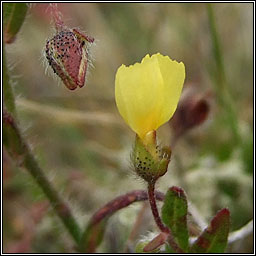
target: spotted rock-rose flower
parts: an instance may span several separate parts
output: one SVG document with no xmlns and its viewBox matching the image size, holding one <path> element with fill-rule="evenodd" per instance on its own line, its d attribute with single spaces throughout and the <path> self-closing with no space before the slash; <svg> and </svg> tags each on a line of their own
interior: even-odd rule
<svg viewBox="0 0 256 256">
<path fill-rule="evenodd" d="M 119 68 L 116 74 L 115 87 L 115 94 L 116 102 L 119 112 L 126 122 L 136 134 L 135 145 L 132 154 L 132 162 L 136 173 L 145 180 L 150 183 L 154 183 L 158 178 L 166 173 L 171 155 L 171 149 L 168 147 L 158 147 L 156 139 L 156 130 L 170 119 L 173 115 L 177 107 L 185 78 L 185 68 L 182 62 L 179 63 L 170 59 L 168 56 L 164 56 L 158 53 L 151 56 L 147 55 L 143 58 L 142 62 L 127 67 L 123 65 Z"/>
</svg>

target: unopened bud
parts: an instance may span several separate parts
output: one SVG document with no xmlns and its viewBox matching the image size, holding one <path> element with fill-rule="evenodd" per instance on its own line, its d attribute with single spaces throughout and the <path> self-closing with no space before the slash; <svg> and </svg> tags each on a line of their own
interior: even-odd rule
<svg viewBox="0 0 256 256">
<path fill-rule="evenodd" d="M 175 113 L 170 123 L 173 129 L 176 138 L 184 134 L 191 129 L 202 124 L 204 122 L 205 122 L 209 114 L 210 109 L 210 105 L 208 96 L 207 94 L 203 95 L 201 95 L 197 94 L 194 90 L 190 90 L 189 92 L 187 89 L 187 92 L 181 100 Z"/>
<path fill-rule="evenodd" d="M 72 29 L 64 28 L 56 34 L 52 39 L 47 40 L 45 52 L 49 64 L 52 68 L 54 73 L 58 75 L 68 89 L 73 90 L 79 86 L 80 88 L 84 86 L 85 82 L 85 79 L 89 63 L 90 63 L 89 56 L 89 47 L 91 43 L 93 43 L 94 39 L 80 33 L 77 29 Z"/>
</svg>

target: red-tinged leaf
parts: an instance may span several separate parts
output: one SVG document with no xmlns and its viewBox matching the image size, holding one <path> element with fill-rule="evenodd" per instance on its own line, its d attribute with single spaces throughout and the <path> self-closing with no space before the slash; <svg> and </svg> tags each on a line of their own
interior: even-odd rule
<svg viewBox="0 0 256 256">
<path fill-rule="evenodd" d="M 230 223 L 230 213 L 228 209 L 224 208 L 216 214 L 216 216 L 212 219 L 210 224 L 203 232 L 194 243 L 191 248 L 191 252 L 194 253 L 223 253 L 226 247 L 227 243 Z"/>
<path fill-rule="evenodd" d="M 189 239 L 187 224 L 187 201 L 186 196 L 184 192 L 181 188 L 177 187 L 174 186 L 169 189 L 165 197 L 164 204 L 162 208 L 162 219 L 165 224 L 169 227 L 176 242 L 180 247 L 182 249 L 185 251 L 188 251 Z"/>
<path fill-rule="evenodd" d="M 7 43 L 12 43 L 14 40 L 16 35 L 20 29 L 24 21 L 27 12 L 28 6 L 26 3 L 3 3 L 3 18 L 4 38 L 4 42 Z"/>
</svg>

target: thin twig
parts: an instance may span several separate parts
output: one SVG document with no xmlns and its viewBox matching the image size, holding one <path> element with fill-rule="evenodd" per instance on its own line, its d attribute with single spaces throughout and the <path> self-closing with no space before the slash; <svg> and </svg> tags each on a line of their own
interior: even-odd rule
<svg viewBox="0 0 256 256">
<path fill-rule="evenodd" d="M 67 229 L 77 244 L 80 241 L 81 231 L 69 207 L 60 196 L 56 190 L 54 189 L 42 170 L 39 166 L 29 147 L 21 135 L 21 133 L 15 121 L 11 115 L 4 109 L 3 116 L 3 124 L 4 144 L 9 153 L 13 159 L 18 160 L 18 164 L 26 168 L 31 175 L 35 180 L 45 194 L 52 206 L 55 211 L 62 221 L 64 225 Z"/>
<path fill-rule="evenodd" d="M 228 244 L 231 244 L 246 237 L 250 234 L 253 233 L 253 220 L 252 220 L 249 222 L 244 226 L 240 229 L 231 233 L 230 234 L 228 240 Z"/>
<path fill-rule="evenodd" d="M 103 219 L 110 216 L 111 215 L 115 212 L 121 209 L 126 207 L 135 202 L 148 200 L 148 197 L 147 192 L 143 190 L 136 190 L 123 195 L 119 196 L 108 203 L 96 212 L 92 217 L 90 223 L 93 225 L 98 223 Z M 156 190 L 155 195 L 157 200 L 163 201 L 164 199 L 164 194 Z"/>
<path fill-rule="evenodd" d="M 56 120 L 67 123 L 74 122 L 82 122 L 88 124 L 100 124 L 107 125 L 107 124 L 111 125 L 115 124 L 116 125 L 122 125 L 121 121 L 112 114 L 108 113 L 98 112 L 88 112 L 76 110 L 71 110 L 59 107 L 47 105 L 25 99 L 16 99 L 16 102 L 17 106 L 25 110 L 28 110 L 32 112 L 37 113 L 51 119 L 52 120 Z"/>
<path fill-rule="evenodd" d="M 137 202 L 142 201 L 148 200 L 148 196 L 147 191 L 141 190 L 136 190 L 128 193 L 124 195 L 119 196 L 116 198 L 109 202 L 101 208 L 93 215 L 88 223 L 86 228 L 82 236 L 79 249 L 82 252 L 91 253 L 95 252 L 97 246 L 99 245 L 94 242 L 98 239 L 94 237 L 90 237 L 95 233 L 92 231 L 97 230 L 97 229 L 101 224 L 113 214 L 117 212 L 117 211 L 126 207 L 133 203 Z M 164 194 L 160 192 L 156 191 L 155 194 L 156 200 L 163 201 L 164 199 Z"/>
</svg>

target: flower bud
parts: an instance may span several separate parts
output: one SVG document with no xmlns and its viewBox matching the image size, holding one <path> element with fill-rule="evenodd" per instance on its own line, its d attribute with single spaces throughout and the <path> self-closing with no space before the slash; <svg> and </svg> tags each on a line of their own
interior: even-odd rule
<svg viewBox="0 0 256 256">
<path fill-rule="evenodd" d="M 210 110 L 209 93 L 200 94 L 195 91 L 195 89 L 187 88 L 184 92 L 184 94 L 172 119 L 170 122 L 171 126 L 173 129 L 176 139 L 184 134 L 190 130 L 204 123 L 208 117 Z"/>
<path fill-rule="evenodd" d="M 90 43 L 93 43 L 94 39 L 80 33 L 77 29 L 72 29 L 64 28 L 56 34 L 53 38 L 47 40 L 45 52 L 49 64 L 52 68 L 54 72 L 59 76 L 68 89 L 73 90 L 79 86 L 80 88 L 84 86 L 87 69 L 90 62 L 89 57 L 89 53 L 88 48 Z"/>
<path fill-rule="evenodd" d="M 161 148 L 157 145 L 156 138 L 156 131 L 151 131 L 146 134 L 143 139 L 136 135 L 135 144 L 132 154 L 132 160 L 134 167 L 136 173 L 141 177 L 148 182 L 153 182 L 157 180 L 157 179 L 165 174 L 167 170 L 171 155 L 171 151 L 169 147 L 165 147 Z"/>
</svg>

